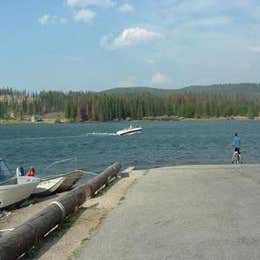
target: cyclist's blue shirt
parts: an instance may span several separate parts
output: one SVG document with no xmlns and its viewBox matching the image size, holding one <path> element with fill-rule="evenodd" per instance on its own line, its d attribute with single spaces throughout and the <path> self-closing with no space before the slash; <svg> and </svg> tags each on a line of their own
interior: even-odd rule
<svg viewBox="0 0 260 260">
<path fill-rule="evenodd" d="M 233 142 L 233 143 L 235 147 L 236 148 L 240 148 L 240 146 L 241 142 L 239 137 L 235 136 Z"/>
</svg>

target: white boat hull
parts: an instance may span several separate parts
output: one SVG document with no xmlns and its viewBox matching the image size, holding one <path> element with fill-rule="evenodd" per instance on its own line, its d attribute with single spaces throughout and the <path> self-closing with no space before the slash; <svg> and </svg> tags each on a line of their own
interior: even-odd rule
<svg viewBox="0 0 260 260">
<path fill-rule="evenodd" d="M 143 129 L 140 127 L 136 127 L 134 128 L 128 128 L 117 131 L 116 134 L 121 136 L 126 135 L 131 135 L 133 134 L 142 132 Z"/>
<path fill-rule="evenodd" d="M 42 180 L 37 186 L 33 194 L 34 195 L 44 196 L 49 195 L 55 192 L 61 184 L 62 183 L 64 179 L 63 177 L 58 177 L 60 178 L 56 178 L 47 180 Z"/>
<path fill-rule="evenodd" d="M 74 184 L 83 174 L 83 172 L 79 170 L 77 170 L 64 174 L 50 177 L 41 180 L 33 194 L 35 195 L 44 196 L 49 195 L 55 192 L 61 192 L 69 190 Z"/>
<path fill-rule="evenodd" d="M 64 175 L 65 178 L 57 190 L 57 192 L 61 192 L 69 190 L 81 177 L 84 173 L 83 172 L 79 170 L 74 170 L 76 171 L 73 171 Z"/>
<path fill-rule="evenodd" d="M 23 200 L 29 197 L 33 192 L 38 184 L 39 184 L 40 180 L 39 178 L 22 176 L 21 177 L 17 177 L 16 184 L 12 184 L 2 185 L 0 187 L 0 208 L 4 208 L 8 206 L 10 206 Z"/>
</svg>

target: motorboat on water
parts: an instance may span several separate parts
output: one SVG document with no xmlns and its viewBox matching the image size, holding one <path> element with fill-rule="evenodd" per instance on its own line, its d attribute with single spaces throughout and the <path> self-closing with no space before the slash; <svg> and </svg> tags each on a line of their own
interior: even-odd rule
<svg viewBox="0 0 260 260">
<path fill-rule="evenodd" d="M 143 128 L 142 130 L 142 127 L 138 126 L 133 126 L 131 125 L 127 128 L 123 129 L 116 132 L 116 134 L 121 136 L 126 135 L 131 135 L 133 134 L 142 132 Z"/>
</svg>

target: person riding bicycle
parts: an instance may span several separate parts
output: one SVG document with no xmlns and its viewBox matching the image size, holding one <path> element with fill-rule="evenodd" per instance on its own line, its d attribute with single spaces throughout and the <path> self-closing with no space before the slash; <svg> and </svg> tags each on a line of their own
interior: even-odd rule
<svg viewBox="0 0 260 260">
<path fill-rule="evenodd" d="M 235 133 L 233 141 L 234 151 L 232 158 L 232 164 L 234 161 L 236 152 L 238 153 L 239 157 L 240 160 L 241 158 L 241 154 L 240 150 L 241 142 L 240 138 L 238 137 L 238 133 Z"/>
</svg>

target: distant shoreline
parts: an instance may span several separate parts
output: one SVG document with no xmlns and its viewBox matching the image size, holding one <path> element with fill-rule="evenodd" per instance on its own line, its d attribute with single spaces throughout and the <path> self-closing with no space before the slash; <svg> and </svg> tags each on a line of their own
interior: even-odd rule
<svg viewBox="0 0 260 260">
<path fill-rule="evenodd" d="M 41 121 L 37 122 L 33 122 L 26 120 L 20 120 L 10 119 L 12 120 L 5 119 L 1 119 L 0 121 L 0 125 L 12 125 L 33 124 L 65 124 L 86 123 L 90 123 L 119 122 L 127 122 L 132 123 L 130 122 L 151 121 L 211 121 L 232 120 L 260 120 L 260 117 L 256 117 L 252 118 L 245 116 L 222 117 L 206 117 L 196 118 L 174 117 L 170 117 L 163 116 L 161 117 L 147 117 L 142 119 L 130 120 L 123 120 L 101 121 L 95 121 L 91 120 L 82 122 L 78 121 L 74 121 L 64 120 L 58 121 L 51 119 L 44 119 Z"/>
</svg>

